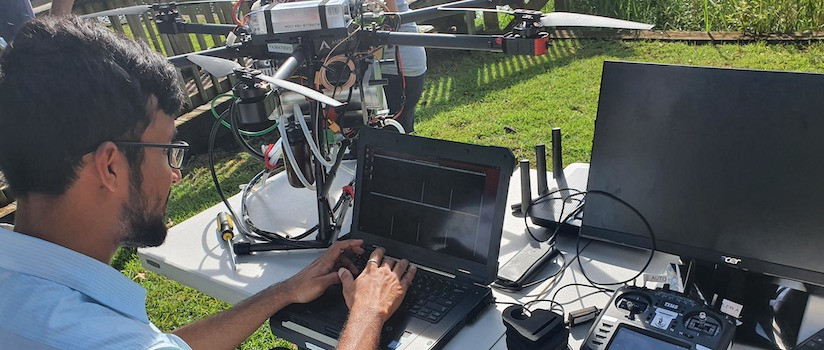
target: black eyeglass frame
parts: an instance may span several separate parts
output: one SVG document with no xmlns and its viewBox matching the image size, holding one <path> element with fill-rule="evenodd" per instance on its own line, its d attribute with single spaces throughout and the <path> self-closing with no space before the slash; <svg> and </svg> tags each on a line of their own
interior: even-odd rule
<svg viewBox="0 0 824 350">
<path fill-rule="evenodd" d="M 190 145 L 184 141 L 176 141 L 173 143 L 166 144 L 162 143 L 150 143 L 127 141 L 114 141 L 115 144 L 119 146 L 136 147 L 166 148 L 167 157 L 168 163 L 173 169 L 179 169 L 182 167 L 186 152 L 185 151 L 189 149 Z M 173 163 L 172 154 L 171 149 L 183 149 L 183 153 L 180 157 L 180 164 L 179 166 Z"/>
</svg>

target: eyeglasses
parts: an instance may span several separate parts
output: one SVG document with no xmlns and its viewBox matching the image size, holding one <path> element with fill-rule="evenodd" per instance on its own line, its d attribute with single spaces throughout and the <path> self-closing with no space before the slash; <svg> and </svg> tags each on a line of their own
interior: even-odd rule
<svg viewBox="0 0 824 350">
<path fill-rule="evenodd" d="M 116 141 L 115 144 L 119 146 L 136 147 L 142 147 L 165 148 L 168 158 L 168 162 L 171 167 L 175 169 L 179 169 L 182 167 L 185 154 L 187 149 L 190 147 L 188 143 L 184 141 L 176 141 L 170 144 L 134 142 L 122 141 Z"/>
</svg>

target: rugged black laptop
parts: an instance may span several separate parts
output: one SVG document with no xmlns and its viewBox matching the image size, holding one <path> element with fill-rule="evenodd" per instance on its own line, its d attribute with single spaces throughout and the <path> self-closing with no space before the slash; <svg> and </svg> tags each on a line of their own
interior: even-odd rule
<svg viewBox="0 0 824 350">
<path fill-rule="evenodd" d="M 496 277 L 502 228 L 509 182 L 515 161 L 511 152 L 504 148 L 473 145 L 367 129 L 361 132 L 359 139 L 356 187 L 352 225 L 349 237 L 363 239 L 368 247 L 381 246 L 386 248 L 387 256 L 408 259 L 419 267 L 416 277 L 401 307 L 385 326 L 381 338 L 381 349 L 434 349 L 442 347 L 458 330 L 492 302 L 492 294 L 488 286 Z M 308 349 L 331 349 L 335 347 L 348 313 L 339 286 L 333 286 L 320 299 L 308 304 L 290 306 L 272 317 L 270 324 L 274 334 Z M 366 255 L 359 258 L 362 267 L 365 263 Z"/>
</svg>

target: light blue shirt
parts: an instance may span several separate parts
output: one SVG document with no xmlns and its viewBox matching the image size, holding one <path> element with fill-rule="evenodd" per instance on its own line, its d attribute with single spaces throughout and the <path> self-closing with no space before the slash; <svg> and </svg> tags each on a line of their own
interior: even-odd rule
<svg viewBox="0 0 824 350">
<path fill-rule="evenodd" d="M 148 319 L 145 305 L 146 291 L 140 286 L 112 267 L 92 258 L 61 246 L 30 236 L 0 229 L 0 349 L 191 349 L 184 341 L 175 335 L 162 333 Z"/>
<path fill-rule="evenodd" d="M 424 47 L 408 46 L 397 46 L 391 47 L 384 53 L 383 59 L 388 60 L 394 60 L 396 47 L 400 52 L 402 69 L 405 76 L 416 77 L 424 74 L 427 70 L 427 57 Z M 395 61 L 381 65 L 381 70 L 382 74 L 399 75 Z M 400 25 L 399 32 L 409 32 L 418 33 L 417 26 L 415 22 L 405 23 Z M 398 12 L 406 12 L 410 10 L 406 0 L 397 0 Z"/>
</svg>

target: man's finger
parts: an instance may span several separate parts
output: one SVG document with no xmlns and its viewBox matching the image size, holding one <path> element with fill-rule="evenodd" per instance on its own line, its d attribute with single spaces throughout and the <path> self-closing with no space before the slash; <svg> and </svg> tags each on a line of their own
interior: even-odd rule
<svg viewBox="0 0 824 350">
<path fill-rule="evenodd" d="M 325 275 L 320 276 L 316 278 L 316 281 L 325 288 L 334 284 L 340 283 L 340 279 L 338 273 L 333 271 Z"/>
<path fill-rule="evenodd" d="M 410 285 L 416 273 L 417 269 L 414 265 L 411 265 L 400 280 L 401 284 L 406 290 Z"/>
<path fill-rule="evenodd" d="M 392 271 L 400 278 L 402 277 L 409 267 L 409 261 L 406 259 L 402 259 L 393 267 Z"/>
<path fill-rule="evenodd" d="M 345 256 L 341 256 L 338 261 L 338 267 L 343 267 L 349 270 L 353 275 L 357 275 L 359 272 L 358 268 L 355 265 L 349 258 Z"/>
<path fill-rule="evenodd" d="M 351 308 L 353 300 L 352 295 L 354 292 L 354 279 L 352 275 L 348 270 L 344 268 L 340 268 L 337 272 L 339 279 L 342 284 L 342 290 L 345 302 L 348 308 Z"/>
<path fill-rule="evenodd" d="M 342 284 L 344 289 L 350 288 L 354 282 L 354 280 L 353 276 L 350 271 L 345 268 L 340 268 L 337 272 L 338 277 Z"/>
<path fill-rule="evenodd" d="M 358 239 L 356 240 L 349 240 L 337 241 L 333 243 L 324 255 L 324 259 L 328 259 L 331 261 L 336 261 L 341 254 L 346 251 L 352 251 L 356 253 L 356 254 L 360 254 L 364 252 L 362 246 L 363 240 Z"/>
<path fill-rule="evenodd" d="M 394 269 L 394 268 L 396 264 L 396 260 L 390 257 L 385 257 L 384 260 L 384 265 L 388 266 L 390 270 Z"/>
<path fill-rule="evenodd" d="M 369 259 L 367 263 L 366 269 L 369 269 L 373 267 L 369 265 L 374 265 L 374 267 L 378 267 L 381 266 L 384 257 L 385 251 L 385 249 L 381 247 L 377 247 L 371 254 Z"/>
<path fill-rule="evenodd" d="M 339 241 L 341 246 L 339 248 L 343 251 L 351 251 L 357 254 L 362 254 L 365 252 L 362 246 L 364 241 L 361 239 L 354 239 L 350 240 Z"/>
</svg>

